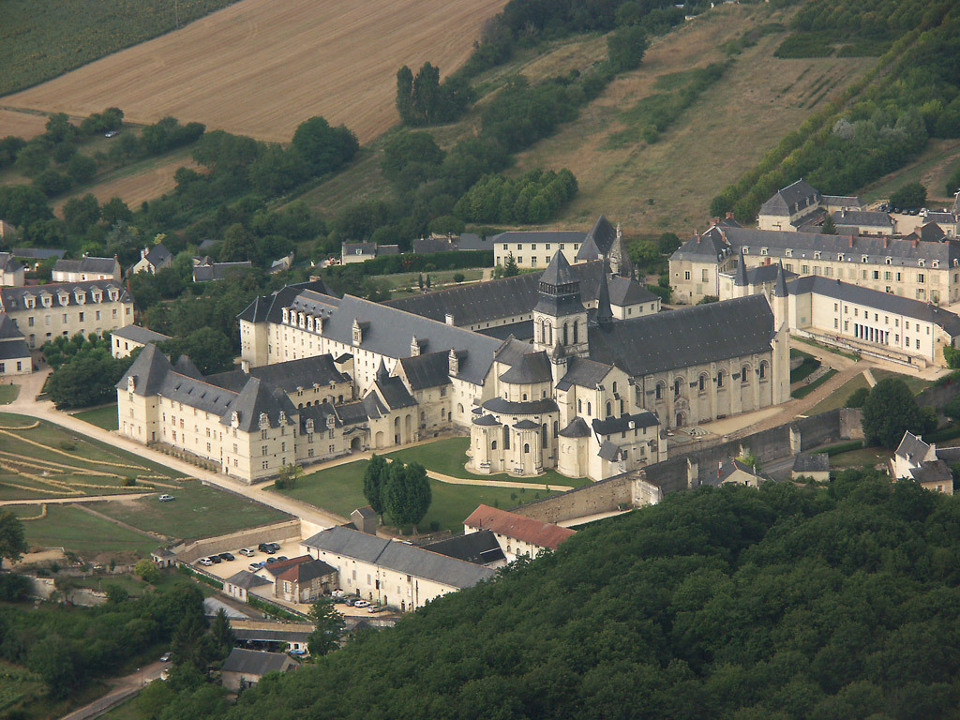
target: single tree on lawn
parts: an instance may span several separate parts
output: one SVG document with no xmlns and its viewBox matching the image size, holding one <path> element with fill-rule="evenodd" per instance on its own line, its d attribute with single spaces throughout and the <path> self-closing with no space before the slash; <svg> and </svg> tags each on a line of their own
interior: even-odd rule
<svg viewBox="0 0 960 720">
<path fill-rule="evenodd" d="M 380 517 L 381 524 L 384 511 L 383 496 L 383 487 L 386 480 L 388 469 L 386 459 L 374 453 L 364 472 L 363 485 L 363 495 L 371 507 Z"/>
<path fill-rule="evenodd" d="M 425 468 L 418 463 L 411 463 L 402 468 L 396 463 L 397 468 L 391 467 L 390 478 L 385 489 L 385 501 L 386 509 L 395 523 L 400 526 L 409 524 L 413 526 L 413 532 L 417 533 L 417 525 L 427 512 L 432 500 L 432 495 Z"/>
<path fill-rule="evenodd" d="M 916 434 L 923 432 L 924 424 L 920 409 L 908 387 L 903 381 L 893 378 L 887 378 L 875 384 L 863 406 L 863 429 L 868 443 L 892 449 L 897 447 L 906 429 Z"/>
<path fill-rule="evenodd" d="M 308 637 L 308 647 L 311 655 L 315 657 L 324 656 L 338 647 L 338 643 L 344 627 L 343 615 L 336 609 L 332 599 L 327 596 L 323 596 L 313 604 L 310 614 L 315 623 L 315 629 Z"/>
<path fill-rule="evenodd" d="M 23 524 L 16 515 L 8 511 L 0 511 L 0 568 L 5 558 L 15 562 L 28 550 Z"/>
</svg>

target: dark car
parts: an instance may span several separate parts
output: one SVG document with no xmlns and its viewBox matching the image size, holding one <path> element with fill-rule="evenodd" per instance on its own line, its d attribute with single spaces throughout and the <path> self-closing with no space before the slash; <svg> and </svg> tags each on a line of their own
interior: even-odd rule
<svg viewBox="0 0 960 720">
<path fill-rule="evenodd" d="M 257 548 L 262 552 L 269 554 L 274 554 L 279 547 L 274 547 L 274 543 L 260 543 Z"/>
<path fill-rule="evenodd" d="M 208 557 L 213 563 L 218 564 L 222 562 L 221 556 L 217 555 L 212 555 Z"/>
<path fill-rule="evenodd" d="M 275 559 L 279 562 L 285 561 L 289 559 L 285 556 L 279 556 Z"/>
<path fill-rule="evenodd" d="M 272 564 L 278 561 L 277 560 L 277 559 L 273 557 L 270 557 L 266 559 L 266 564 Z"/>
<path fill-rule="evenodd" d="M 228 552 L 224 552 L 219 554 L 220 558 L 225 561 L 234 561 L 235 557 L 232 553 Z"/>
</svg>

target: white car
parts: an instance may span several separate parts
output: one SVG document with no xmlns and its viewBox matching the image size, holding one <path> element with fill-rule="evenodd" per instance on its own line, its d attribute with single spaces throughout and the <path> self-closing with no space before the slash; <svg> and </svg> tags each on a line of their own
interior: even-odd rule
<svg viewBox="0 0 960 720">
<path fill-rule="evenodd" d="M 104 136 L 106 138 L 112 138 L 117 136 L 121 132 L 118 130 L 111 130 L 107 132 L 106 132 Z"/>
<path fill-rule="evenodd" d="M 256 551 L 250 548 L 241 548 L 238 553 L 247 557 L 253 557 L 256 555 Z"/>
<path fill-rule="evenodd" d="M 175 500 L 175 497 L 171 495 L 167 494 L 161 494 L 158 498 L 159 503 L 160 502 L 167 502 Z"/>
<path fill-rule="evenodd" d="M 371 604 L 367 601 L 363 600 L 358 600 L 354 601 L 353 606 L 359 608 L 369 607 L 370 605 Z"/>
<path fill-rule="evenodd" d="M 206 566 L 211 566 L 213 565 L 213 561 L 208 557 L 202 557 L 204 558 L 200 558 L 197 562 L 199 565 Z"/>
</svg>

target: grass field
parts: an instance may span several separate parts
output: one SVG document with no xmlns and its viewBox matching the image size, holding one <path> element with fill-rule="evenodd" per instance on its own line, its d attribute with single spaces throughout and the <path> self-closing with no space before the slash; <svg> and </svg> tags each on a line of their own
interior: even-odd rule
<svg viewBox="0 0 960 720">
<path fill-rule="evenodd" d="M 946 196 L 944 185 L 960 161 L 960 140 L 953 139 L 949 140 L 931 139 L 923 153 L 915 160 L 900 170 L 890 174 L 865 187 L 860 194 L 868 202 L 889 198 L 894 191 L 904 184 L 910 182 L 921 182 L 928 190 L 928 207 L 950 207 L 955 198 Z"/>
<path fill-rule="evenodd" d="M 385 285 L 396 297 L 420 293 L 418 277 L 430 275 L 431 289 L 435 290 L 444 287 L 456 285 L 452 277 L 459 273 L 464 275 L 464 282 L 481 280 L 483 273 L 483 268 L 464 268 L 464 269 L 424 273 L 402 273 L 378 276 L 376 278 L 376 282 Z"/>
<path fill-rule="evenodd" d="M 831 470 L 841 469 L 851 467 L 874 466 L 881 463 L 886 463 L 892 456 L 892 451 L 876 448 L 862 448 L 860 449 L 851 451 L 832 456 L 830 460 Z"/>
<path fill-rule="evenodd" d="M 175 3 L 145 0 L 4 0 L 0 30 L 0 66 L 5 70 L 0 76 L 0 95 L 31 86 L 89 62 L 175 28 L 203 15 L 226 5 L 235 0 L 179 0 Z"/>
<path fill-rule="evenodd" d="M 26 519 L 23 523 L 30 547 L 61 547 L 75 552 L 88 559 L 120 553 L 142 556 L 146 555 L 158 546 L 158 540 L 119 526 L 114 523 L 86 512 L 80 508 L 70 505 L 47 504 L 45 517 L 38 519 Z M 32 518 L 38 515 L 38 506 L 10 506 L 19 517 Z"/>
<path fill-rule="evenodd" d="M 159 503 L 154 495 L 122 502 L 91 502 L 90 507 L 98 512 L 142 530 L 154 532 L 173 538 L 188 539 L 223 534 L 250 527 L 287 520 L 289 516 L 277 510 L 235 494 L 203 485 L 197 480 L 179 481 L 167 491 L 177 498 L 171 502 Z"/>
<path fill-rule="evenodd" d="M 444 439 L 386 454 L 387 457 L 407 463 L 418 462 L 431 471 L 457 478 L 487 480 L 504 480 L 522 482 L 530 482 L 571 487 L 576 487 L 590 483 L 587 478 L 568 478 L 550 469 L 541 475 L 533 477 L 520 477 L 504 473 L 492 475 L 478 475 L 465 470 L 466 454 L 470 439 L 457 437 Z"/>
<path fill-rule="evenodd" d="M 13 717 L 11 712 L 15 706 L 22 702 L 27 703 L 42 696 L 45 691 L 45 686 L 40 676 L 29 671 L 25 668 L 5 661 L 0 661 L 0 717 Z"/>
<path fill-rule="evenodd" d="M 850 380 L 839 388 L 832 394 L 805 413 L 808 415 L 814 415 L 844 406 L 847 400 L 857 389 L 869 387 L 866 377 L 861 373 Z"/>
<path fill-rule="evenodd" d="M 905 383 L 914 395 L 918 394 L 923 390 L 932 385 L 932 383 L 917 377 L 888 370 L 878 369 L 874 369 L 872 372 L 877 381 L 887 378 L 893 378 L 901 380 Z"/>
<path fill-rule="evenodd" d="M 73 417 L 75 417 L 98 427 L 111 431 L 116 431 L 119 424 L 116 404 L 106 406 L 74 413 Z"/>
<path fill-rule="evenodd" d="M 485 21 L 500 11 L 506 0 L 442 2 L 438 0 L 350 0 L 338 3 L 317 3 L 310 0 L 243 0 L 176 31 L 116 53 L 46 83 L 6 98 L 5 105 L 86 116 L 112 105 L 123 109 L 129 122 L 150 123 L 166 115 L 271 141 L 289 141 L 297 125 L 310 116 L 323 115 L 334 125 L 345 123 L 363 142 L 369 141 L 398 121 L 394 105 L 397 69 L 404 64 L 417 69 L 427 59 L 447 74 L 467 59 Z M 123 13 L 115 9 L 116 18 L 123 19 Z"/>
<path fill-rule="evenodd" d="M 4 384 L 0 386 L 0 405 L 8 404 L 17 399 L 20 391 L 20 386 L 13 384 Z"/>
<path fill-rule="evenodd" d="M 462 530 L 463 520 L 481 503 L 505 509 L 553 494 L 544 492 L 518 489 L 446 484 L 431 479 L 432 503 L 424 519 L 419 525 L 419 529 L 426 530 L 432 527 L 454 531 Z M 301 478 L 294 489 L 279 492 L 346 517 L 355 509 L 368 504 L 362 493 L 362 476 L 368 461 L 360 460 L 318 472 Z"/>
<path fill-rule="evenodd" d="M 47 120 L 47 116 L 43 114 L 0 109 L 0 137 L 13 136 L 28 140 L 44 132 Z"/>
<path fill-rule="evenodd" d="M 146 489 L 162 489 L 170 486 L 177 474 L 133 455 L 88 438 L 83 438 L 56 426 L 19 416 L 0 414 L 0 500 L 19 499 L 37 499 L 142 492 Z M 131 478 L 136 478 L 136 486 L 124 487 L 123 483 Z"/>
</svg>

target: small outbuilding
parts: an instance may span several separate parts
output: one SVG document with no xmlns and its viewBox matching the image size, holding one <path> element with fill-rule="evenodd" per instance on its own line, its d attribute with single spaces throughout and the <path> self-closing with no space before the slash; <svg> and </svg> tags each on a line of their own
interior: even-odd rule
<svg viewBox="0 0 960 720">
<path fill-rule="evenodd" d="M 795 458 L 791 473 L 791 478 L 796 480 L 802 477 L 810 478 L 816 482 L 829 482 L 830 464 L 828 453 L 800 453 Z"/>
<path fill-rule="evenodd" d="M 255 684 L 265 675 L 272 672 L 285 672 L 298 667 L 298 663 L 286 654 L 256 651 L 236 648 L 230 654 L 224 662 L 221 671 L 221 683 L 225 687 L 235 692 Z"/>
</svg>

